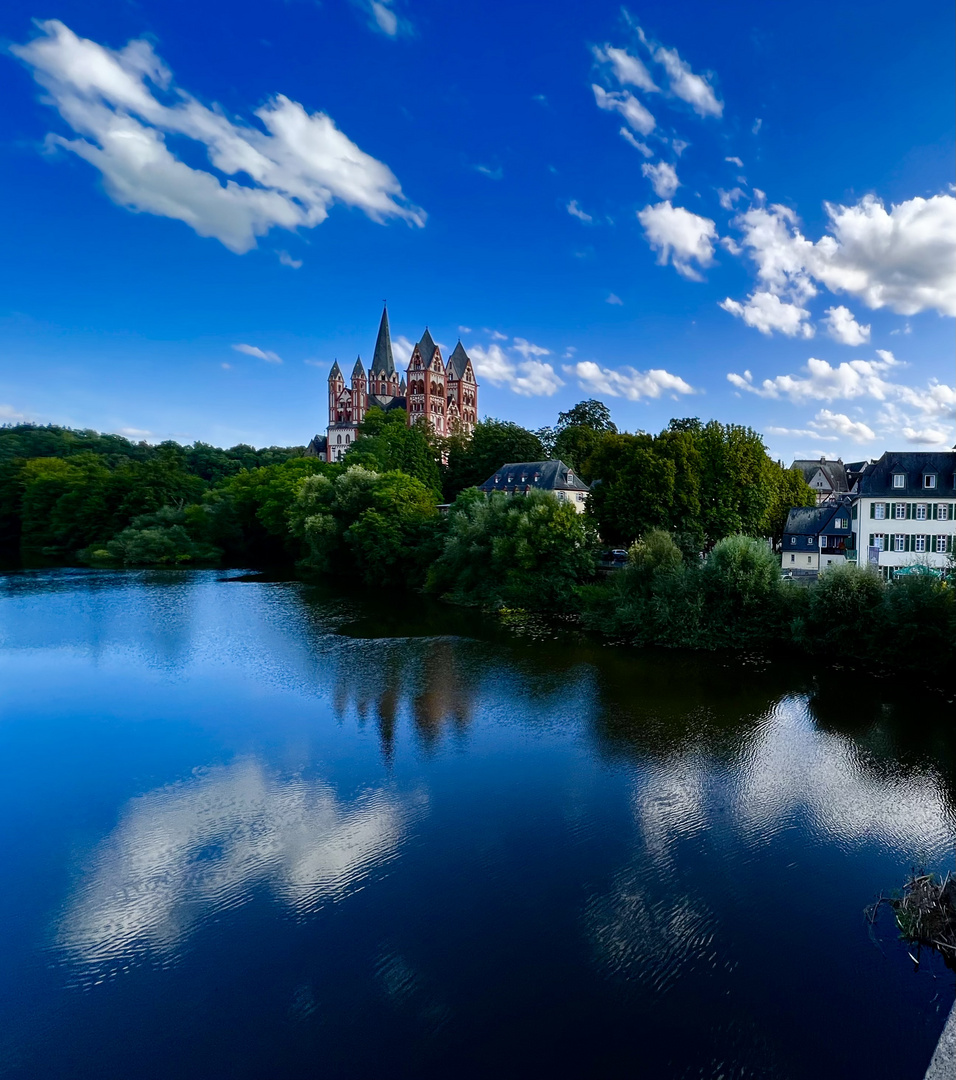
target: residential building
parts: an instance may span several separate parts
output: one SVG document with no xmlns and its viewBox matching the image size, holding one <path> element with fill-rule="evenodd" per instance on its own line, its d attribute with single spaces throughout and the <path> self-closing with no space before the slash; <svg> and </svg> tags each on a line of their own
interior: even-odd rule
<svg viewBox="0 0 956 1080">
<path fill-rule="evenodd" d="M 394 362 L 387 309 L 383 312 L 370 366 L 367 374 L 360 356 L 356 361 L 347 384 L 338 362 L 334 362 L 328 380 L 328 423 L 325 436 L 315 435 L 307 447 L 306 454 L 330 462 L 340 461 L 358 436 L 360 426 L 369 408 L 377 407 L 385 411 L 398 408 L 406 409 L 408 424 L 427 421 L 436 435 L 443 436 L 458 432 L 471 434 L 478 417 L 478 385 L 473 366 L 460 340 L 446 364 L 427 327 L 419 343 L 414 346 L 405 376 L 400 376 Z"/>
<path fill-rule="evenodd" d="M 956 452 L 940 452 L 888 452 L 864 469 L 857 483 L 853 524 L 860 561 L 878 567 L 885 576 L 902 567 L 917 564 L 941 568 L 950 564 L 956 531 Z"/>
<path fill-rule="evenodd" d="M 828 566 L 847 562 L 854 554 L 854 540 L 851 497 L 837 494 L 816 507 L 797 507 L 790 510 L 782 541 L 781 568 L 796 577 L 815 577 Z"/>
<path fill-rule="evenodd" d="M 511 495 L 524 495 L 535 489 L 550 492 L 560 501 L 570 503 L 578 513 L 584 513 L 590 488 L 563 461 L 554 460 L 505 464 L 481 485 L 479 489 L 488 494 L 498 491 Z"/>
<path fill-rule="evenodd" d="M 847 470 L 841 459 L 831 460 L 822 457 L 818 460 L 810 459 L 798 459 L 792 463 L 791 468 L 802 473 L 806 482 L 815 493 L 819 506 L 832 497 L 845 494 L 849 491 Z"/>
</svg>

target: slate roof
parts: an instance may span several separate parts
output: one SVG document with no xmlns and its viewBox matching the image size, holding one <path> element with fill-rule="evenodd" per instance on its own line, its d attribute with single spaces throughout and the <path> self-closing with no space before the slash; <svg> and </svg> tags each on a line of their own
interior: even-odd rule
<svg viewBox="0 0 956 1080">
<path fill-rule="evenodd" d="M 324 457 L 327 449 L 327 440 L 326 436 L 320 435 L 314 435 L 306 448 L 304 457 Z"/>
<path fill-rule="evenodd" d="M 388 376 L 394 375 L 396 370 L 394 363 L 391 344 L 387 308 L 384 308 L 380 323 L 372 360 L 370 370 L 376 374 L 383 372 Z"/>
<path fill-rule="evenodd" d="M 954 472 L 956 468 L 956 454 L 952 451 L 926 452 L 904 452 L 885 453 L 865 470 L 860 478 L 858 488 L 860 496 L 926 497 L 932 493 L 952 498 L 954 490 Z M 923 488 L 923 474 L 934 471 L 937 475 L 936 489 Z M 903 488 L 894 488 L 893 483 L 893 473 L 905 473 L 906 483 Z"/>
<path fill-rule="evenodd" d="M 852 526 L 849 502 L 842 501 L 828 503 L 814 507 L 798 507 L 790 509 L 783 535 L 815 536 L 825 532 L 848 534 L 852 531 Z M 845 517 L 847 524 L 845 528 L 836 528 L 831 525 L 832 519 L 838 516 Z"/>
<path fill-rule="evenodd" d="M 332 381 L 337 378 L 345 380 L 344 379 L 342 372 L 338 364 L 337 360 L 335 360 L 329 376 L 329 381 Z"/>
<path fill-rule="evenodd" d="M 427 327 L 426 328 L 418 345 L 422 358 L 426 365 L 430 363 L 437 347 Z"/>
<path fill-rule="evenodd" d="M 817 470 L 821 470 L 829 483 L 832 491 L 845 492 L 849 490 L 846 473 L 846 468 L 842 460 L 804 459 L 794 460 L 791 468 L 803 473 L 805 480 L 809 483 Z"/>
<path fill-rule="evenodd" d="M 368 407 L 376 406 L 386 412 L 398 408 L 406 408 L 407 400 L 404 395 L 394 396 L 368 394 Z"/>
<path fill-rule="evenodd" d="M 366 375 L 364 369 L 360 356 L 358 356 L 352 372 L 352 379 Z"/>
<path fill-rule="evenodd" d="M 467 365 L 470 359 L 459 340 L 454 350 L 449 358 L 447 366 L 447 372 L 450 379 L 459 380 L 463 377 Z"/>
<path fill-rule="evenodd" d="M 505 464 L 480 486 L 480 490 L 487 492 L 498 490 L 511 490 L 529 488 L 550 491 L 558 490 L 588 492 L 589 488 L 565 463 L 556 459 L 546 461 L 513 463 Z"/>
</svg>

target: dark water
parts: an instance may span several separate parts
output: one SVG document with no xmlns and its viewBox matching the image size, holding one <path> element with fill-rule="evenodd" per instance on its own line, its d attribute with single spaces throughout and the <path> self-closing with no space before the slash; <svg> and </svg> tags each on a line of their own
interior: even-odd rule
<svg viewBox="0 0 956 1080">
<path fill-rule="evenodd" d="M 807 667 L 631 653 L 570 641 L 504 640 L 474 616 L 389 596 L 374 604 L 324 595 L 299 583 L 219 580 L 222 575 L 42 571 L 0 577 L 0 867 L 0 1076 L 21 1078 L 528 1077 L 920 1078 L 954 997 L 954 977 L 931 956 L 915 971 L 886 917 L 870 933 L 860 913 L 879 890 L 898 886 L 914 862 L 936 870 L 952 864 L 955 827 L 952 704 L 895 682 L 873 686 L 856 674 L 808 677 Z"/>
</svg>

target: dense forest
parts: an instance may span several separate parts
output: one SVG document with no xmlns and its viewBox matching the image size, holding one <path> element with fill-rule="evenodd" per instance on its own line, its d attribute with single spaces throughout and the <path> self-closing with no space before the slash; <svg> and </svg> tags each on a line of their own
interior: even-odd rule
<svg viewBox="0 0 956 1080">
<path fill-rule="evenodd" d="M 618 432 L 604 404 L 591 400 L 560 414 L 555 426 L 534 431 L 495 418 L 480 421 L 471 437 L 436 441 L 423 426 L 406 427 L 405 412 L 370 409 L 358 438 L 340 464 L 304 457 L 302 448 L 133 443 L 119 436 L 47 426 L 18 425 L 0 428 L 0 554 L 6 559 L 110 566 L 291 565 L 346 581 L 428 591 L 458 603 L 571 615 L 593 630 L 641 645 L 705 648 L 787 646 L 811 653 L 884 663 L 886 640 L 894 640 L 893 665 L 940 672 L 955 659 L 954 590 L 946 583 L 918 576 L 888 587 L 874 573 L 851 566 L 828 570 L 811 589 L 786 583 L 767 538 L 779 539 L 790 507 L 815 503 L 802 475 L 771 460 L 759 435 L 749 428 L 691 419 L 674 420 L 659 434 Z M 505 463 L 559 457 L 593 486 L 585 515 L 540 491 L 521 498 L 481 494 L 475 488 Z M 609 578 L 599 571 L 598 552 L 609 545 L 629 549 L 628 566 Z"/>
</svg>

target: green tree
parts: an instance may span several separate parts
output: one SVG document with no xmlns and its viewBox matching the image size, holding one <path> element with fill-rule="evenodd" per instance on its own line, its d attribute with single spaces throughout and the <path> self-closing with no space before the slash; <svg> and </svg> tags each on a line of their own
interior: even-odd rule
<svg viewBox="0 0 956 1080">
<path fill-rule="evenodd" d="M 377 407 L 371 407 L 359 429 L 359 436 L 346 455 L 345 465 L 357 464 L 378 472 L 400 471 L 418 480 L 437 493 L 441 491 L 441 479 L 438 461 L 439 453 L 427 425 L 418 423 L 408 426 L 406 412 L 402 409 L 384 411 Z"/>
<path fill-rule="evenodd" d="M 488 497 L 473 489 L 464 491 L 449 510 L 448 533 L 443 552 L 432 568 L 427 584 L 431 590 L 460 602 L 487 607 L 512 606 L 536 610 L 565 611 L 573 607 L 575 585 L 593 576 L 596 539 L 586 518 L 548 493 L 536 491 L 516 498 L 497 492 Z"/>
<path fill-rule="evenodd" d="M 492 419 L 477 422 L 470 439 L 459 435 L 450 437 L 446 443 L 446 460 L 442 484 L 445 500 L 449 502 L 466 488 L 479 486 L 505 464 L 513 462 L 531 462 L 545 459 L 544 448 L 534 433 L 514 423 Z"/>
</svg>

